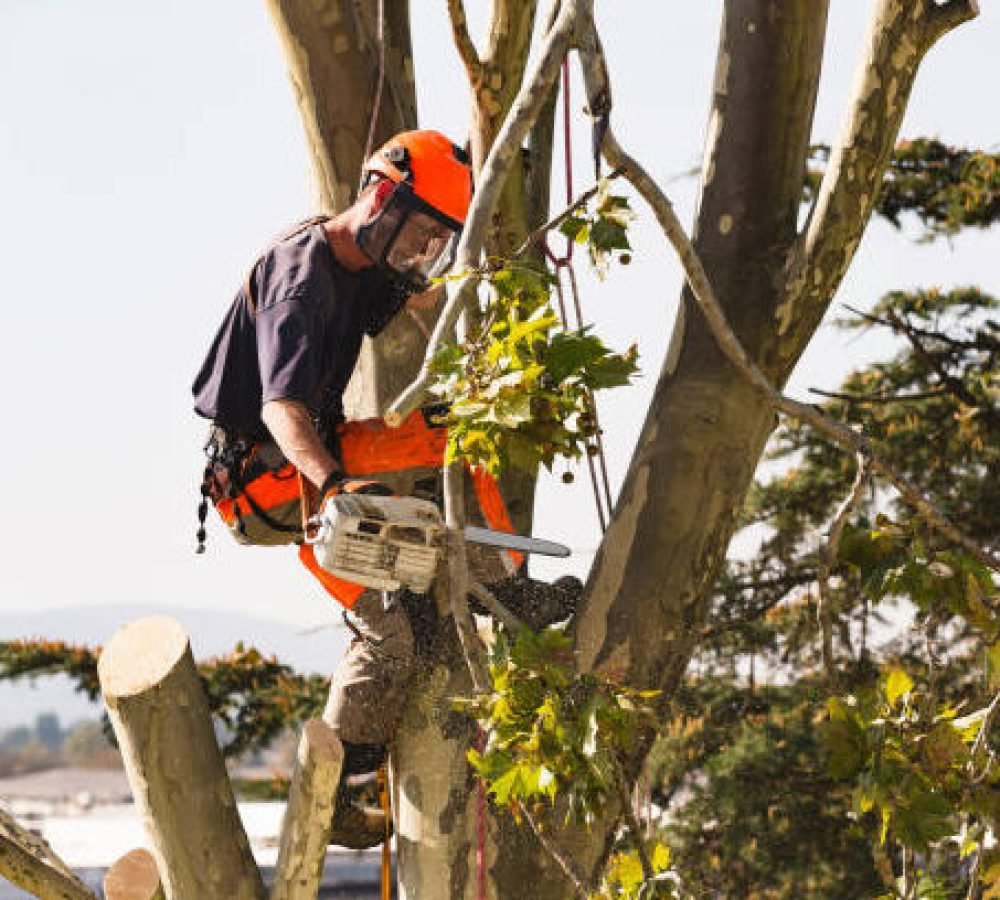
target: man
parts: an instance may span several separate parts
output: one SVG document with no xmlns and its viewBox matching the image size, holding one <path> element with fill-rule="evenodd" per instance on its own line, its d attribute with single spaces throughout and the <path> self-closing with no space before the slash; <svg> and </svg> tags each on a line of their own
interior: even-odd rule
<svg viewBox="0 0 1000 900">
<path fill-rule="evenodd" d="M 308 222 L 276 243 L 257 261 L 221 327 L 193 387 L 196 411 L 215 423 L 203 493 L 213 501 L 238 538 L 250 543 L 288 543 L 301 537 L 302 478 L 321 499 L 331 492 L 373 489 L 372 484 L 345 482 L 336 453 L 335 427 L 343 421 L 342 395 L 358 359 L 364 333 L 375 336 L 406 303 L 424 305 L 428 279 L 444 268 L 467 213 L 471 195 L 471 174 L 466 155 L 441 133 L 415 130 L 394 137 L 365 164 L 361 193 L 350 207 L 329 219 Z M 414 660 L 412 630 L 401 605 L 367 590 L 350 605 L 355 636 L 335 674 L 324 718 L 337 730 L 346 751 L 342 778 L 377 770 L 400 717 Z M 384 820 L 364 815 L 339 796 L 334 841 L 351 846 L 371 846 L 384 836 Z M 397 492 L 413 493 L 412 481 L 393 485 Z"/>
</svg>

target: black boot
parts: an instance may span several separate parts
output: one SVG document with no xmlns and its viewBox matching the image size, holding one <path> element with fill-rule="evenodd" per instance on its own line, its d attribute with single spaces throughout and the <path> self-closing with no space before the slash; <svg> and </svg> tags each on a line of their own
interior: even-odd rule
<svg viewBox="0 0 1000 900">
<path fill-rule="evenodd" d="M 330 843 L 350 849 L 360 850 L 375 847 L 382 843 L 391 832 L 391 821 L 387 824 L 385 811 L 378 805 L 378 789 L 375 772 L 362 776 L 352 776 L 343 780 L 337 794 L 332 823 Z M 375 798 L 374 804 L 369 801 L 373 790 Z"/>
<path fill-rule="evenodd" d="M 385 745 L 359 744 L 343 741 L 344 755 L 340 784 L 335 801 L 330 843 L 352 849 L 368 849 L 382 843 L 391 831 L 391 820 L 387 825 L 385 812 L 379 804 L 379 789 L 376 769 L 384 762 L 387 754 Z"/>
</svg>

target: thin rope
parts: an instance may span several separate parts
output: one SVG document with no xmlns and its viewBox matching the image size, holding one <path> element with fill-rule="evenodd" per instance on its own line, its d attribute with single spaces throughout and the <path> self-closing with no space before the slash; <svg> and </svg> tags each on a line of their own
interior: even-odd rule
<svg viewBox="0 0 1000 900">
<path fill-rule="evenodd" d="M 476 778 L 476 817 L 477 839 L 476 856 L 477 878 L 477 900 L 487 900 L 486 867 L 485 849 L 486 841 L 486 792 L 484 783 L 481 778 Z M 485 734 L 482 728 L 477 728 L 476 748 L 481 754 L 485 749 Z"/>
<path fill-rule="evenodd" d="M 381 863 L 381 900 L 391 900 L 391 816 L 391 807 L 389 795 L 389 786 L 387 769 L 384 764 L 378 769 L 377 778 L 380 804 L 385 818 L 385 829 L 382 846 Z"/>
<path fill-rule="evenodd" d="M 592 392 L 588 391 L 586 397 L 587 408 L 594 430 L 592 441 L 587 442 L 587 465 L 599 521 L 602 533 L 606 531 L 613 505 L 605 451 L 596 401 Z M 563 330 L 568 330 L 570 326 L 563 285 L 562 270 L 566 270 L 573 301 L 577 329 L 582 329 L 584 324 L 579 289 L 573 264 L 574 240 L 566 235 L 566 249 L 562 257 L 557 257 L 544 239 L 541 244 L 544 253 L 555 270 L 556 280 L 556 291 Z M 572 204 L 574 197 L 574 186 L 572 162 L 571 102 L 568 57 L 563 60 L 562 73 L 563 111 L 563 132 L 566 205 Z M 597 450 L 592 456 L 590 448 Z"/>
<path fill-rule="evenodd" d="M 369 128 L 362 160 L 362 165 L 368 160 L 372 152 L 375 133 L 382 100 L 385 71 L 386 42 L 385 37 L 385 19 L 384 0 L 378 0 L 377 33 L 378 51 L 379 55 L 376 88 Z M 359 179 L 358 192 L 360 192 L 364 176 L 363 170 Z"/>
</svg>

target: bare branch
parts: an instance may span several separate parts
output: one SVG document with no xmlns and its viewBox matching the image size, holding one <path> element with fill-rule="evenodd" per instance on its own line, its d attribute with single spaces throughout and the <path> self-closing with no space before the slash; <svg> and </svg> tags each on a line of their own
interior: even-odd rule
<svg viewBox="0 0 1000 900">
<path fill-rule="evenodd" d="M 817 617 L 822 636 L 822 655 L 824 666 L 828 679 L 832 682 L 836 676 L 836 668 L 833 652 L 833 615 L 829 585 L 832 570 L 836 562 L 843 533 L 848 520 L 863 498 L 864 489 L 870 474 L 870 462 L 867 454 L 858 454 L 856 476 L 849 494 L 834 517 L 829 533 L 827 544 L 820 553 L 820 563 L 817 577 L 818 587 Z"/>
<path fill-rule="evenodd" d="M 513 261 L 519 259 L 536 243 L 545 237 L 548 232 L 557 227 L 577 210 L 591 199 L 602 188 L 599 182 L 577 197 L 573 202 L 557 215 L 528 235 L 512 256 Z M 624 174 L 624 169 L 619 167 L 604 177 L 608 180 L 614 179 Z"/>
<path fill-rule="evenodd" d="M 464 469 L 461 463 L 453 463 L 445 468 L 444 479 L 446 530 L 446 547 L 447 585 L 450 609 L 455 622 L 460 644 L 476 693 L 482 694 L 490 682 L 483 648 L 477 636 L 468 603 L 469 572 L 464 534 L 465 519 L 464 480 Z"/>
<path fill-rule="evenodd" d="M 742 375 L 782 413 L 811 425 L 835 443 L 856 453 L 870 453 L 866 440 L 851 429 L 826 417 L 818 408 L 785 397 L 771 383 L 749 356 L 729 325 L 694 246 L 681 225 L 668 198 L 643 168 L 621 149 L 610 127 L 605 134 L 602 150 L 609 164 L 615 167 L 625 166 L 627 178 L 651 207 L 664 233 L 677 253 L 696 302 L 723 353 Z M 874 472 L 889 481 L 899 492 L 903 499 L 923 517 L 928 524 L 985 566 L 1000 572 L 1000 559 L 983 549 L 945 517 L 922 493 L 883 461 L 873 456 L 871 464 Z M 602 62 L 599 38 L 591 21 L 588 29 L 577 38 L 588 96 L 601 91 L 605 68 Z"/>
<path fill-rule="evenodd" d="M 518 800 L 519 813 L 525 818 L 536 837 L 546 851 L 559 866 L 573 884 L 578 896 L 584 900 L 591 896 L 592 892 L 587 885 L 587 879 L 577 868 L 572 858 L 563 854 L 555 843 L 545 835 L 541 827 L 524 804 Z"/>
<path fill-rule="evenodd" d="M 71 869 L 51 848 L 46 841 L 19 825 L 13 817 L 0 809 L 0 871 L 6 879 L 39 897 L 58 897 L 70 900 L 96 900 L 96 895 L 75 875 Z"/>
<path fill-rule="evenodd" d="M 449 282 L 448 298 L 429 342 L 421 371 L 412 384 L 393 402 L 385 416 L 386 423 L 395 428 L 419 404 L 433 380 L 430 369 L 433 360 L 452 331 L 459 316 L 474 295 L 478 278 L 474 275 L 492 217 L 492 213 L 511 167 L 558 78 L 563 58 L 569 48 L 577 21 L 591 10 L 593 0 L 566 0 L 549 31 L 534 70 L 524 82 L 483 166 L 466 223 L 456 253 L 455 271 L 469 273 L 457 282 Z"/>
<path fill-rule="evenodd" d="M 995 755 L 989 745 L 988 741 L 990 733 L 1000 713 L 1000 691 L 993 698 L 987 710 L 970 753 L 969 766 L 969 772 L 976 781 L 982 780 L 988 774 L 990 766 L 995 759 Z M 984 767 L 979 774 L 974 771 L 977 759 L 985 749 L 987 759 Z"/>
<path fill-rule="evenodd" d="M 908 394 L 854 394 L 843 392 L 828 391 L 817 388 L 809 388 L 810 393 L 833 399 L 841 400 L 849 404 L 868 405 L 874 405 L 915 402 L 938 398 L 948 393 L 942 388 Z"/>
<path fill-rule="evenodd" d="M 515 633 L 522 628 L 528 628 L 527 624 L 508 609 L 497 599 L 495 595 L 479 582 L 472 582 L 469 587 L 469 591 L 483 606 L 489 613 L 497 619 L 511 632 Z"/>
<path fill-rule="evenodd" d="M 649 882 L 654 878 L 655 874 L 643 834 L 631 802 L 630 791 L 621 762 L 617 757 L 613 757 L 612 764 L 615 783 L 620 796 L 620 801 L 627 826 L 634 840 L 645 880 Z"/>
<path fill-rule="evenodd" d="M 482 64 L 469 32 L 467 18 L 464 6 L 463 0 L 448 0 L 448 8 L 454 40 L 460 57 L 465 68 L 474 93 L 482 77 Z"/>
</svg>

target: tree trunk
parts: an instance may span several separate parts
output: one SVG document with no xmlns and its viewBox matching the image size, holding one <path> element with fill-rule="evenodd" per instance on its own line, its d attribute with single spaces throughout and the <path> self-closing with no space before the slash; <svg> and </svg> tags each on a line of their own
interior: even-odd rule
<svg viewBox="0 0 1000 900">
<path fill-rule="evenodd" d="M 102 692 L 122 754 L 130 784 L 153 848 L 165 893 L 169 900 L 186 900 L 197 897 L 206 900 L 258 900 L 264 896 L 263 884 L 238 813 L 236 803 L 214 732 L 205 694 L 192 658 L 188 639 L 178 622 L 167 617 L 153 616 L 129 623 L 116 632 L 99 659 L 98 671 Z"/>
<path fill-rule="evenodd" d="M 355 196 L 375 108 L 380 59 L 376 2 L 359 3 L 354 0 L 266 0 L 283 50 L 310 149 L 320 210 L 330 215 L 345 208 Z M 352 419 L 376 416 L 419 367 L 424 343 L 415 322 L 401 315 L 374 342 L 366 337 L 361 357 L 345 398 L 345 407 Z M 395 133 L 416 127 L 417 118 L 409 19 L 409 0 L 385 0 L 385 60 L 384 81 L 371 146 L 372 152 Z"/>
<path fill-rule="evenodd" d="M 330 839 L 334 800 L 338 788 L 343 761 L 343 747 L 334 730 L 321 719 L 312 719 L 304 724 L 298 749 L 296 763 L 282 824 L 280 846 L 270 900 L 315 900 L 321 883 L 325 858 Z"/>
<path fill-rule="evenodd" d="M 105 900 L 165 900 L 155 859 L 151 853 L 144 849 L 135 849 L 126 854 L 114 863 L 104 876 L 103 885 Z"/>
<path fill-rule="evenodd" d="M 57 856 L 43 839 L 20 826 L 8 813 L 0 809 L 0 874 L 10 882 L 44 900 L 96 900 L 94 893 L 75 875 L 67 864 Z"/>
</svg>

